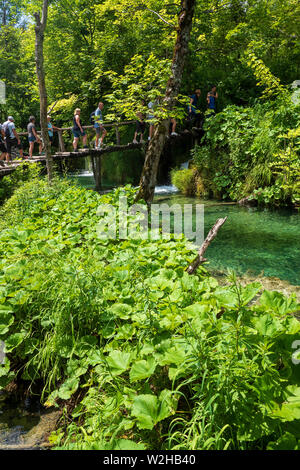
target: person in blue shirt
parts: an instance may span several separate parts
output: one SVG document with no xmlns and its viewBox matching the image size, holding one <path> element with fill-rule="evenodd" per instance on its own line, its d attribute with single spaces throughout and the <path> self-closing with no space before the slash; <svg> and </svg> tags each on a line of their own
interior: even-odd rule
<svg viewBox="0 0 300 470">
<path fill-rule="evenodd" d="M 51 117 L 49 114 L 47 117 L 48 133 L 49 137 L 50 145 L 52 144 L 54 135 L 54 131 L 60 130 L 61 129 L 55 126 L 51 123 Z"/>
<path fill-rule="evenodd" d="M 94 121 L 94 126 L 96 134 L 96 138 L 95 147 L 96 149 L 100 149 L 103 144 L 104 139 L 107 134 L 106 130 L 103 126 L 103 118 L 102 111 L 105 105 L 101 102 L 99 102 L 98 106 L 95 112 Z M 100 133 L 102 131 L 100 142 L 99 143 Z"/>
<path fill-rule="evenodd" d="M 216 100 L 218 99 L 218 95 L 216 85 L 213 85 L 210 91 L 208 92 L 207 97 L 208 110 L 211 110 L 211 113 L 208 115 L 210 116 L 216 113 Z"/>
</svg>

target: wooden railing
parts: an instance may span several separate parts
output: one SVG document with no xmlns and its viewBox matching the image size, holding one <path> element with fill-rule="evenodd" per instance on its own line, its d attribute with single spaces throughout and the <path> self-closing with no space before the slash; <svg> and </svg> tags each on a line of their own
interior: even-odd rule
<svg viewBox="0 0 300 470">
<path fill-rule="evenodd" d="M 134 123 L 135 121 L 131 120 L 133 121 L 113 122 L 103 122 L 103 127 L 106 128 L 115 127 L 116 140 L 116 144 L 120 146 L 120 134 L 119 127 L 126 125 L 128 125 Z M 56 130 L 53 132 L 57 132 L 58 136 L 59 144 L 59 151 L 61 152 L 65 152 L 65 144 L 63 139 L 63 135 L 62 135 L 64 131 L 72 131 L 73 127 L 64 127 L 56 131 Z M 86 126 L 82 126 L 83 129 L 94 129 L 94 125 L 88 125 Z M 18 135 L 23 136 L 28 135 L 28 132 L 19 132 Z M 37 131 L 37 135 L 41 135 L 41 131 Z"/>
</svg>

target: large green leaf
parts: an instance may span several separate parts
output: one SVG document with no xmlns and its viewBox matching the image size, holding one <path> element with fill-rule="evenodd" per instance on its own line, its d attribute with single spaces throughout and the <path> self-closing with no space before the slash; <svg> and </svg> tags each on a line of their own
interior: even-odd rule
<svg viewBox="0 0 300 470">
<path fill-rule="evenodd" d="M 281 332 L 282 328 L 280 321 L 270 314 L 266 314 L 258 318 L 255 318 L 253 321 L 254 326 L 261 335 L 266 336 L 270 336 L 270 337 L 278 335 Z"/>
<path fill-rule="evenodd" d="M 300 306 L 297 302 L 293 296 L 289 297 L 289 298 L 280 292 L 275 291 L 271 291 L 265 290 L 260 298 L 260 304 L 265 310 L 269 310 L 282 315 L 295 312 L 295 311 L 300 310 Z"/>
<path fill-rule="evenodd" d="M 128 369 L 130 364 L 131 354 L 126 352 L 122 352 L 118 350 L 112 350 L 106 360 L 109 368 L 112 375 L 119 375 L 121 374 Z"/>
<path fill-rule="evenodd" d="M 0 309 L 0 335 L 6 334 L 9 330 L 9 328 L 14 322 L 14 316 L 9 312 L 11 311 L 7 311 Z"/>
<path fill-rule="evenodd" d="M 113 450 L 145 450 L 145 445 L 141 443 L 137 443 L 129 439 L 120 439 L 116 441 L 113 446 Z"/>
<path fill-rule="evenodd" d="M 151 376 L 154 372 L 157 364 L 155 358 L 151 357 L 146 360 L 141 360 L 136 362 L 132 367 L 130 371 L 130 381 L 133 382 L 147 378 Z"/>
<path fill-rule="evenodd" d="M 64 400 L 68 400 L 72 395 L 78 388 L 79 384 L 79 379 L 77 378 L 71 378 L 64 382 L 59 389 L 58 394 L 59 398 L 60 398 Z"/>
<path fill-rule="evenodd" d="M 5 339 L 5 352 L 10 352 L 12 351 L 21 344 L 26 336 L 26 332 L 18 332 L 20 333 L 15 333 L 11 335 Z"/>
<path fill-rule="evenodd" d="M 300 419 L 300 387 L 291 386 L 287 388 L 288 395 L 287 398 L 284 402 L 273 407 L 271 412 L 271 416 L 275 418 L 279 418 L 283 421 L 292 421 Z"/>
<path fill-rule="evenodd" d="M 141 429 L 147 429 L 151 430 L 159 422 L 175 413 L 176 405 L 176 400 L 174 400 L 172 392 L 169 390 L 163 390 L 158 398 L 154 395 L 149 394 L 139 395 L 136 397 L 134 399 L 132 407 L 132 415 L 136 417 L 138 426 Z"/>
<path fill-rule="evenodd" d="M 130 305 L 121 303 L 116 303 L 107 310 L 111 313 L 115 316 L 116 316 L 122 319 L 129 319 L 130 315 L 132 311 L 132 307 Z"/>
<path fill-rule="evenodd" d="M 288 432 L 285 432 L 277 441 L 271 442 L 267 445 L 267 450 L 299 450 L 300 448 L 300 443 L 295 437 L 295 436 Z"/>
</svg>

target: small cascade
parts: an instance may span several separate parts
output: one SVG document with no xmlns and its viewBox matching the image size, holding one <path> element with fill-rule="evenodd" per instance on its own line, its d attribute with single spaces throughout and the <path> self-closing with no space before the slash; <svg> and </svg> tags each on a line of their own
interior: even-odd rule
<svg viewBox="0 0 300 470">
<path fill-rule="evenodd" d="M 178 192 L 178 188 L 176 186 L 172 185 L 163 185 L 155 187 L 155 193 L 156 195 L 165 194 L 173 194 Z"/>
<path fill-rule="evenodd" d="M 189 164 L 190 160 L 187 161 L 181 164 L 180 169 L 187 169 L 189 168 Z"/>
</svg>

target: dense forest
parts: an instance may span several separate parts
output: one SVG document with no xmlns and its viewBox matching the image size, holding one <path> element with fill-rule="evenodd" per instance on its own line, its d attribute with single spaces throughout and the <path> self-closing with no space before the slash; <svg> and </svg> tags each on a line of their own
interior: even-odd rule
<svg viewBox="0 0 300 470">
<path fill-rule="evenodd" d="M 227 216 L 217 222 L 198 251 L 183 234 L 151 239 L 125 236 L 120 220 L 115 239 L 103 236 L 113 227 L 121 196 L 132 206 L 137 202 L 148 223 L 161 160 L 167 141 L 181 153 L 180 143 L 185 133 L 193 138 L 181 162 L 189 160 L 183 170 L 173 156 L 168 156 L 167 176 L 183 195 L 230 206 L 236 202 L 265 209 L 290 211 L 291 231 L 281 234 L 288 271 L 298 271 L 287 250 L 299 234 L 298 222 L 300 202 L 299 3 L 295 0 L 172 0 L 17 0 L 0 0 L 0 80 L 5 86 L 5 98 L 0 99 L 0 123 L 12 116 L 18 133 L 27 131 L 30 116 L 36 116 L 37 129 L 46 125 L 47 110 L 57 128 L 71 127 L 78 108 L 82 124 L 91 125 L 91 115 L 101 103 L 105 123 L 133 122 L 149 112 L 148 102 L 156 103 L 153 134 L 147 135 L 152 122 L 146 119 L 145 141 L 132 150 L 109 154 L 101 169 L 111 176 L 121 173 L 124 186 L 113 187 L 109 192 L 90 191 L 63 174 L 62 165 L 53 167 L 51 153 L 58 151 L 58 141 L 45 144 L 47 172 L 42 164 L 24 162 L 9 175 L 0 178 L 0 393 L 7 398 L 14 394 L 21 400 L 38 396 L 44 414 L 57 413 L 54 428 L 32 447 L 45 445 L 60 450 L 300 450 L 299 289 L 295 285 L 288 293 L 266 288 L 263 282 L 243 280 L 231 269 L 222 281 L 211 272 L 203 253 L 215 237 L 221 237 Z M 43 71 L 37 58 L 38 22 L 43 5 L 47 7 L 47 26 L 39 35 L 44 56 Z M 93 150 L 96 159 L 95 131 L 88 128 L 86 151 Z M 120 128 L 122 143 L 135 142 L 132 129 Z M 77 151 L 67 131 L 62 132 L 69 153 Z M 44 72 L 47 97 L 41 95 L 41 76 Z M 104 143 L 112 145 L 114 136 L 110 129 Z M 106 206 L 112 210 L 108 215 L 99 214 L 99 208 Z M 22 137 L 25 156 L 28 149 L 27 137 Z M 127 224 L 138 224 L 132 213 Z M 271 245 L 276 235 L 272 232 L 268 239 Z M 0 416 L 0 448 L 3 440 Z"/>
<path fill-rule="evenodd" d="M 206 96 L 214 83 L 218 88 L 217 112 L 221 114 L 213 121 L 206 118 L 205 127 L 204 147 L 193 150 L 194 168 L 172 177 L 175 184 L 186 193 L 238 200 L 249 196 L 260 203 L 276 205 L 299 204 L 298 154 L 299 142 L 299 107 L 292 94 L 294 90 L 291 86 L 299 77 L 299 38 L 297 32 L 299 9 L 297 1 L 255 1 L 210 2 L 198 0 L 196 4 L 186 63 L 176 105 L 172 110 L 173 116 L 177 117 L 179 130 L 187 126 L 189 96 L 198 88 L 202 91 L 197 106 L 204 120 L 207 107 Z M 173 53 L 179 2 L 163 5 L 161 1 L 134 2 L 130 1 L 69 1 L 50 2 L 47 31 L 44 42 L 45 69 L 49 108 L 55 123 L 60 126 L 71 126 L 74 108 L 80 107 L 83 122 L 89 125 L 89 116 L 101 99 L 104 103 L 104 120 L 135 119 L 143 98 L 147 103 L 164 95 Z M 0 79 L 6 83 L 7 104 L 0 105 L 0 120 L 4 121 L 9 113 L 14 116 L 17 127 L 26 131 L 29 115 L 39 116 L 39 96 L 35 68 L 35 41 L 33 13 L 41 6 L 38 1 L 3 1 L 0 6 L 1 29 L 0 38 Z M 125 162 L 121 159 L 113 161 L 117 170 Z M 129 182 L 136 182 L 137 176 L 129 174 Z"/>
</svg>

